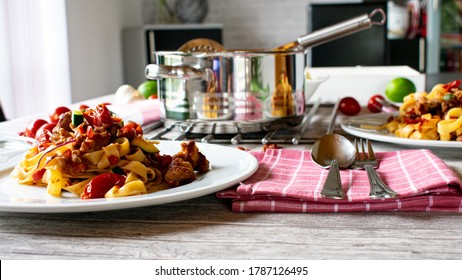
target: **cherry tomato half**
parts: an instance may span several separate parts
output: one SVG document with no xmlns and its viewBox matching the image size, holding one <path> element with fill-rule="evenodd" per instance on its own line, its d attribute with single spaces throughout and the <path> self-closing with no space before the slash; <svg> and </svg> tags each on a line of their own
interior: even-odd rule
<svg viewBox="0 0 462 280">
<path fill-rule="evenodd" d="M 35 138 L 41 142 L 46 141 L 48 141 L 50 137 L 50 135 L 53 129 L 56 125 L 57 124 L 51 123 L 47 123 L 43 125 L 36 131 Z"/>
<path fill-rule="evenodd" d="M 106 192 L 108 192 L 111 188 L 115 186 L 122 187 L 125 183 L 126 177 L 118 174 L 112 173 L 104 173 L 95 177 L 86 185 L 82 194 L 81 195 L 81 199 L 103 198 Z"/>
<path fill-rule="evenodd" d="M 79 110 L 84 110 L 89 108 L 89 106 L 85 104 L 80 104 L 79 106 Z"/>
<path fill-rule="evenodd" d="M 461 80 L 454 80 L 454 81 L 447 83 L 442 87 L 447 91 L 448 91 L 453 88 L 459 88 L 461 84 Z"/>
<path fill-rule="evenodd" d="M 361 109 L 361 107 L 357 100 L 352 97 L 345 97 L 340 100 L 339 109 L 343 114 L 351 116 L 355 115 L 359 113 Z"/>
<path fill-rule="evenodd" d="M 59 119 L 59 116 L 64 113 L 71 111 L 70 109 L 64 106 L 59 106 L 61 107 L 57 107 L 53 113 L 49 116 L 50 118 L 51 123 L 57 123 Z"/>
<path fill-rule="evenodd" d="M 103 104 L 99 104 L 95 109 L 87 110 L 83 112 L 83 116 L 90 125 L 95 126 L 102 126 L 106 128 L 111 126 L 114 124 L 115 120 L 112 115 L 111 111 Z"/>
<path fill-rule="evenodd" d="M 27 137 L 35 138 L 35 136 L 39 128 L 44 125 L 48 123 L 46 120 L 42 119 L 38 119 L 31 121 L 26 128 L 24 134 Z"/>
<path fill-rule="evenodd" d="M 367 106 L 369 111 L 373 113 L 377 113 L 382 111 L 383 103 L 384 102 L 380 102 L 385 100 L 385 98 L 381 95 L 378 94 L 371 96 L 368 101 L 368 105 Z"/>
</svg>

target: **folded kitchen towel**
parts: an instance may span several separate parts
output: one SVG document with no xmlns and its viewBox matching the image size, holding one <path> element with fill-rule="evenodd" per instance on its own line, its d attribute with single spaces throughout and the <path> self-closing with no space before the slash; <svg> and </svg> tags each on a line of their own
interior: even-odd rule
<svg viewBox="0 0 462 280">
<path fill-rule="evenodd" d="M 232 199 L 232 210 L 236 212 L 353 212 L 380 211 L 433 211 L 462 212 L 462 181 L 443 161 L 429 150 L 424 149 L 416 150 L 405 150 L 394 152 L 377 152 L 376 156 L 380 163 L 377 171 L 382 180 L 400 195 L 396 198 L 378 199 L 369 198 L 369 182 L 365 170 L 344 169 L 340 171 L 342 183 L 346 198 L 340 200 L 322 198 L 320 193 L 327 174 L 328 170 L 318 167 L 311 159 L 309 151 L 285 149 L 269 149 L 264 152 L 250 152 L 258 159 L 260 164 L 255 174 L 238 186 L 217 193 L 218 198 Z"/>
<path fill-rule="evenodd" d="M 137 123 L 141 125 L 146 125 L 160 120 L 160 101 L 157 99 L 148 99 L 144 100 L 139 100 L 131 103 L 123 104 L 116 104 L 110 105 L 107 107 L 125 121 L 132 121 Z"/>
</svg>

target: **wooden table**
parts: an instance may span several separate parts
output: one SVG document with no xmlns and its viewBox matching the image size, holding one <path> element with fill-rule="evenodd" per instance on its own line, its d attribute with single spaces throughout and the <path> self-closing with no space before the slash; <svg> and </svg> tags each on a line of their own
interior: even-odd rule
<svg viewBox="0 0 462 280">
<path fill-rule="evenodd" d="M 200 198 L 162 205 L 132 209 L 102 212 L 57 214 L 40 214 L 0 212 L 0 259 L 7 259 L 285 259 L 462 259 L 462 214 L 446 213 L 404 213 L 390 212 L 382 213 L 311 214 L 249 213 L 233 213 L 230 209 L 230 202 L 221 200 L 211 194 Z M 435 153 L 442 158 L 462 177 L 462 163 L 460 159 L 460 151 L 435 149 Z M 377 151 L 389 151 L 411 148 L 391 144 L 374 142 Z M 25 124 L 25 119 L 0 123 L 0 131 Z M 310 149 L 310 144 L 298 145 L 284 145 L 285 148 Z M 260 144 L 245 145 L 256 150 L 262 149 Z"/>
</svg>

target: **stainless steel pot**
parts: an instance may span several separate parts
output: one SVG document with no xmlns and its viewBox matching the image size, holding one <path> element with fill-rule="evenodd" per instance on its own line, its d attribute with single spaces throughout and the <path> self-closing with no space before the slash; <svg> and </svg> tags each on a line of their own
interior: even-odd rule
<svg viewBox="0 0 462 280">
<path fill-rule="evenodd" d="M 366 14 L 298 38 L 298 41 L 273 50 L 227 51 L 212 53 L 178 52 L 155 52 L 156 64 L 151 64 L 146 67 L 146 78 L 151 79 L 159 79 L 159 93 L 163 106 L 161 117 L 166 120 L 179 120 L 222 121 L 264 123 L 274 120 L 287 119 L 289 124 L 297 124 L 301 121 L 305 107 L 304 87 L 305 75 L 305 52 L 312 46 L 321 44 L 368 28 L 375 24 L 383 24 L 385 20 L 385 13 L 380 10 L 375 10 L 370 14 Z M 383 18 L 381 22 L 373 22 L 371 17 L 379 12 Z"/>
<path fill-rule="evenodd" d="M 160 98 L 163 102 L 165 111 L 161 115 L 168 119 L 184 120 L 189 119 L 215 120 L 256 121 L 277 118 L 303 115 L 305 105 L 303 88 L 304 82 L 304 53 L 300 51 L 235 51 L 218 53 L 205 53 L 155 52 L 157 64 L 147 66 L 147 78 L 162 77 L 159 81 Z"/>
</svg>

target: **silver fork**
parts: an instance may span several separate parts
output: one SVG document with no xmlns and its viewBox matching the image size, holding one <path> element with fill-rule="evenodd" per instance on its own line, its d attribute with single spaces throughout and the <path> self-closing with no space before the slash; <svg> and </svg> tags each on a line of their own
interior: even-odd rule
<svg viewBox="0 0 462 280">
<path fill-rule="evenodd" d="M 353 168 L 364 168 L 367 173 L 370 185 L 370 192 L 369 196 L 372 198 L 390 198 L 397 197 L 398 193 L 389 188 L 380 178 L 375 169 L 378 167 L 378 163 L 370 141 L 366 138 L 367 154 L 364 147 L 363 139 L 361 137 L 359 140 L 359 148 L 357 139 L 354 139 L 354 144 L 356 151 L 356 159 Z"/>
<path fill-rule="evenodd" d="M 0 139 L 0 163 L 6 162 L 10 160 L 12 158 L 23 153 L 31 148 L 31 143 L 26 143 L 26 138 L 22 138 L 18 136 L 17 138 L 4 139 Z"/>
</svg>

